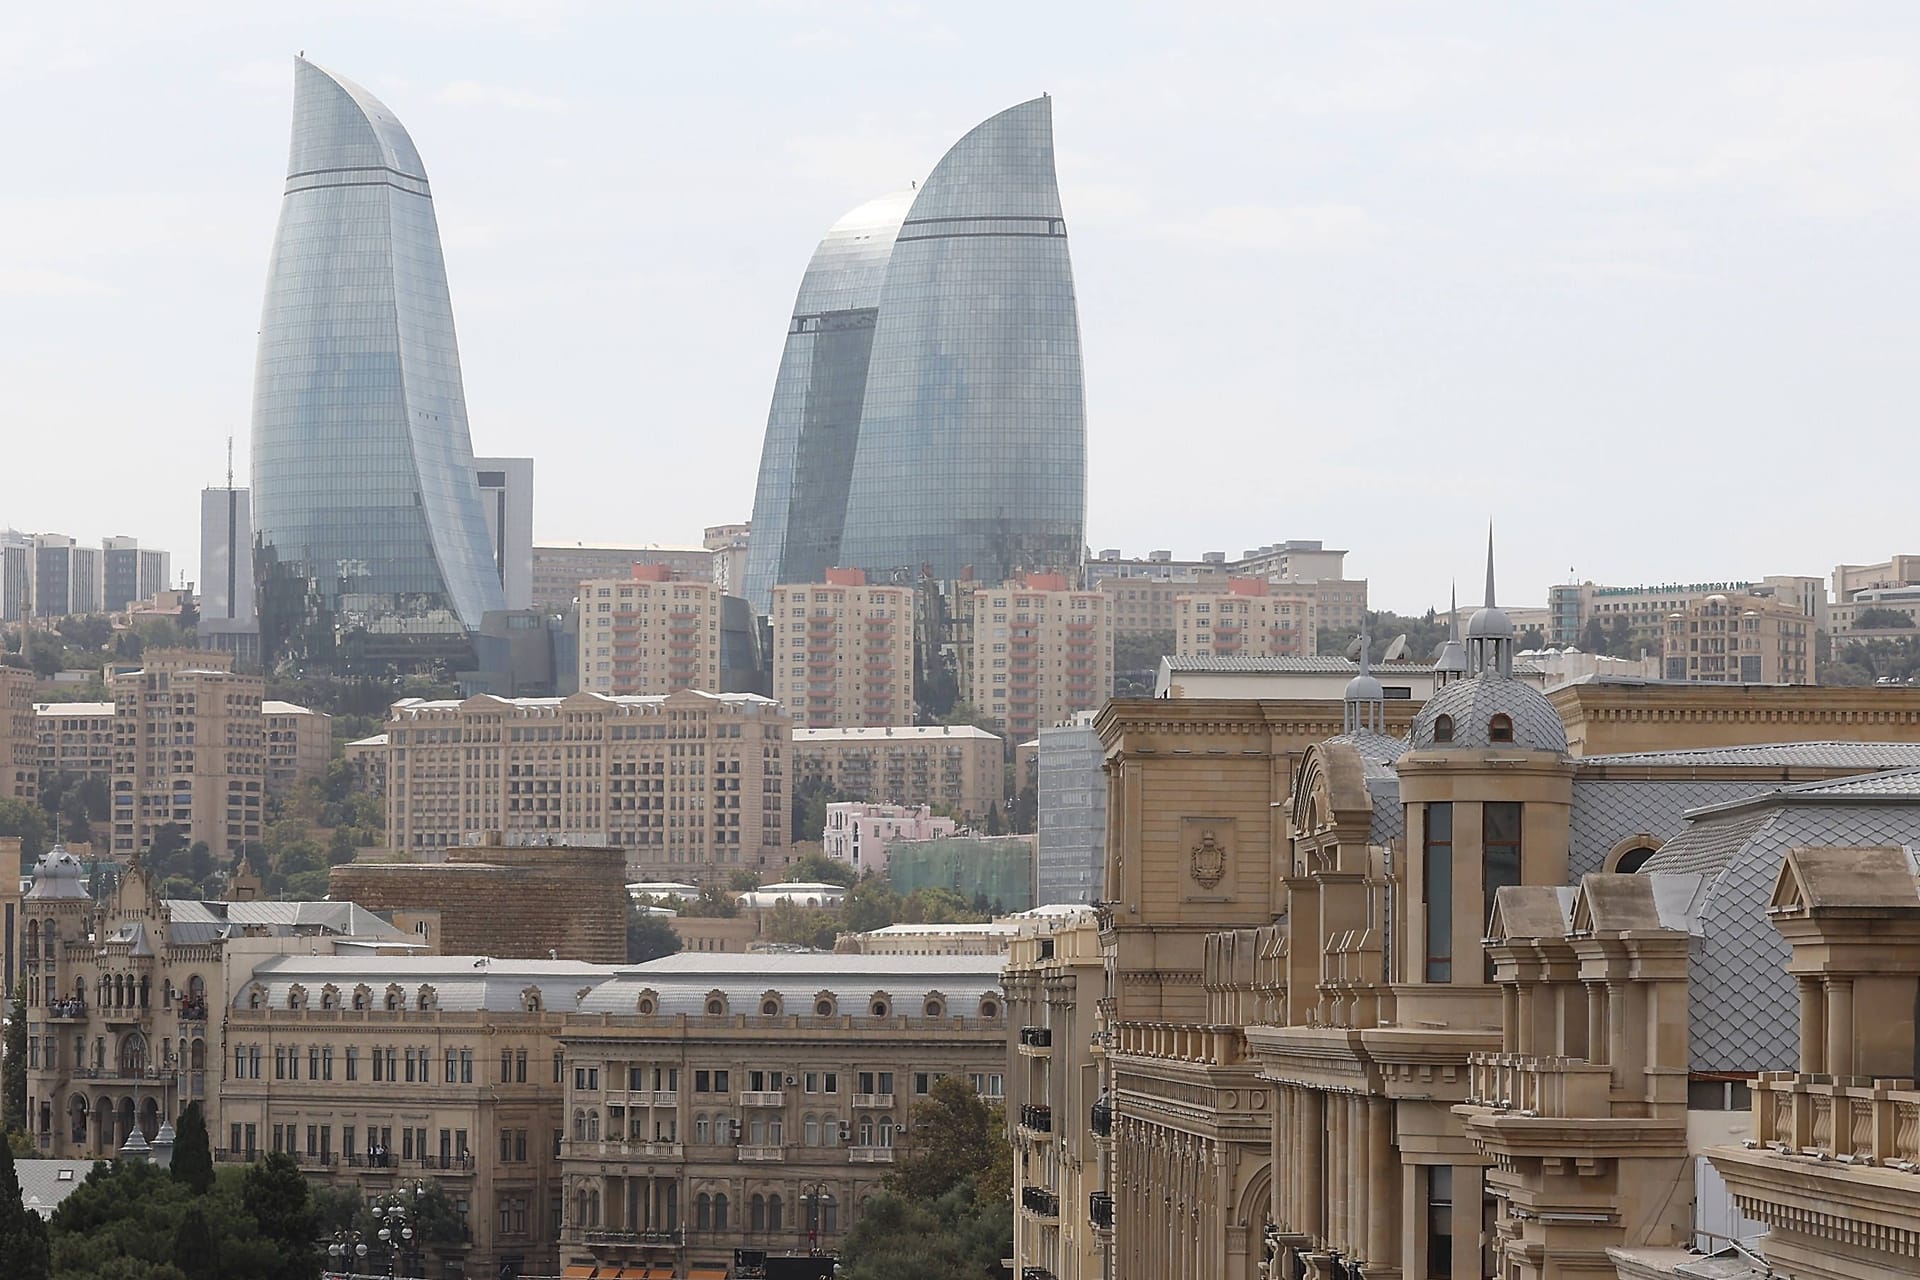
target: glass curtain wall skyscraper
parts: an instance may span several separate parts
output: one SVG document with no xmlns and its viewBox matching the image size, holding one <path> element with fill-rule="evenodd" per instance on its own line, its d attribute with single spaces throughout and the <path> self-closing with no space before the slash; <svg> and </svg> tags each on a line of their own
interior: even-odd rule
<svg viewBox="0 0 1920 1280">
<path fill-rule="evenodd" d="M 302 58 L 295 61 L 295 98 L 288 178 L 268 275 L 256 363 L 252 428 L 253 513 L 262 574 L 262 614 L 285 596 L 331 615 L 335 627 L 460 632 L 477 628 L 485 611 L 505 608 L 477 489 L 448 285 L 428 181 L 414 142 L 390 110 L 366 90 Z"/>
<path fill-rule="evenodd" d="M 1077 569 L 1084 553 L 1086 450 L 1080 339 L 1065 225 L 1055 178 L 1050 99 L 1042 96 L 996 115 L 960 139 L 916 190 L 863 205 L 828 232 L 804 277 L 773 399 L 757 489 L 747 577 L 747 595 L 763 613 L 777 582 L 817 581 L 828 566 L 861 568 L 883 580 L 974 577 L 996 582 L 1028 569 Z"/>
</svg>

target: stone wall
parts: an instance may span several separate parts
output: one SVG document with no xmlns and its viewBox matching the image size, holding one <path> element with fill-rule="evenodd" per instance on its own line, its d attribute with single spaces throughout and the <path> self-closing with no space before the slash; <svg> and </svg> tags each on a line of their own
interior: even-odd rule
<svg viewBox="0 0 1920 1280">
<path fill-rule="evenodd" d="M 448 848 L 445 863 L 349 863 L 332 869 L 330 895 L 378 911 L 433 911 L 439 914 L 439 949 L 442 954 L 545 960 L 554 951 L 559 959 L 615 964 L 626 962 L 626 894 L 623 852 L 613 848 L 481 846 Z"/>
</svg>

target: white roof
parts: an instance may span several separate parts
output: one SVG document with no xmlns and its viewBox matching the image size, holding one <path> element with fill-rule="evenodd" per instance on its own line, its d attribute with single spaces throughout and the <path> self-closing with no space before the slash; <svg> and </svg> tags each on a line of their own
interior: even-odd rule
<svg viewBox="0 0 1920 1280">
<path fill-rule="evenodd" d="M 477 699 L 486 699 L 512 709 L 557 708 L 580 699 L 594 699 L 613 706 L 662 706 L 670 699 L 700 698 L 727 704 L 750 704 L 776 708 L 781 705 L 773 699 L 751 693 L 713 693 L 708 691 L 687 689 L 666 695 L 615 695 L 586 691 L 564 696 L 511 698 L 483 693 L 468 699 L 402 699 L 392 704 L 391 714 L 424 710 L 456 710 Z"/>
<path fill-rule="evenodd" d="M 907 740 L 950 739 L 999 740 L 999 736 L 973 725 L 850 727 L 813 729 L 794 728 L 793 741 L 796 745 L 815 742 Z"/>
<path fill-rule="evenodd" d="M 947 935 L 1013 935 L 1019 932 L 1018 926 L 996 922 L 980 923 L 920 924 L 897 924 L 870 931 L 862 936 L 881 937 Z"/>
<path fill-rule="evenodd" d="M 747 954 L 703 952 L 684 952 L 640 965 L 622 968 L 616 978 L 599 986 L 580 1002 L 580 1011 L 635 1015 L 641 992 L 652 991 L 657 1015 L 704 1014 L 708 996 L 717 990 L 727 1001 L 729 1013 L 758 1016 L 761 999 L 771 990 L 782 1002 L 786 1015 L 811 1016 L 815 997 L 825 990 L 840 1000 L 839 1013 L 866 1017 L 868 997 L 883 992 L 892 1000 L 895 1013 L 919 1017 L 926 997 L 939 992 L 952 1016 L 979 1016 L 979 1001 L 986 996 L 1000 997 L 1000 956 L 895 956 L 820 952 Z"/>
<path fill-rule="evenodd" d="M 262 706 L 263 714 L 272 715 L 311 715 L 316 714 L 313 710 L 299 705 L 279 700 L 264 700 Z"/>
<path fill-rule="evenodd" d="M 515 1011 L 523 1008 L 527 988 L 539 987 L 543 1005 L 547 1010 L 573 1011 L 581 990 L 606 982 L 620 972 L 613 966 L 571 961 L 505 959 L 473 956 L 335 956 L 277 956 L 266 958 L 254 967 L 251 982 L 241 984 L 233 998 L 236 1010 L 248 1007 L 248 988 L 256 983 L 266 988 L 265 1007 L 286 1008 L 289 990 L 296 984 L 306 989 L 310 1001 L 316 1008 L 322 988 L 330 984 L 342 991 L 343 1003 L 349 1004 L 352 991 L 363 983 L 381 997 L 389 985 L 398 985 L 412 1003 L 421 986 L 432 985 L 438 1007 L 447 1011 Z"/>
<path fill-rule="evenodd" d="M 110 702 L 70 702 L 34 703 L 36 714 L 54 717 L 67 716 L 101 716 L 110 717 L 114 714 L 115 704 Z"/>
</svg>

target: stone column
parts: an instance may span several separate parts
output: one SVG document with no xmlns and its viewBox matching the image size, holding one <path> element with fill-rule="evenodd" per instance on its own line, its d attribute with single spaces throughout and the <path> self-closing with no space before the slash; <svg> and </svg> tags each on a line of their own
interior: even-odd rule
<svg viewBox="0 0 1920 1280">
<path fill-rule="evenodd" d="M 1517 988 L 1511 985 L 1502 987 L 1502 1051 L 1510 1054 L 1520 1052 L 1519 1015 L 1519 997 Z"/>
<path fill-rule="evenodd" d="M 1347 1100 L 1350 1117 L 1349 1136 L 1352 1164 L 1349 1178 L 1350 1194 L 1349 1229 L 1347 1233 L 1347 1249 L 1350 1254 L 1362 1257 L 1367 1255 L 1370 1219 L 1380 1211 L 1373 1197 L 1373 1171 L 1370 1164 L 1373 1145 L 1371 1133 L 1373 1117 L 1367 1097 L 1354 1097 Z"/>
<path fill-rule="evenodd" d="M 1800 1011 L 1800 1071 L 1810 1074 L 1820 1074 L 1826 1070 L 1826 1035 L 1824 994 L 1819 979 L 1801 978 L 1798 983 Z"/>
<path fill-rule="evenodd" d="M 1588 1060 L 1596 1064 L 1607 1064 L 1612 1060 L 1608 1039 L 1609 1015 L 1608 987 L 1603 983 L 1587 983 Z"/>
<path fill-rule="evenodd" d="M 1853 984 L 1850 978 L 1833 977 L 1826 979 L 1826 1071 L 1837 1077 L 1852 1076 L 1853 1072 Z M 1836 1145 L 1839 1141 L 1838 1116 L 1842 1112 L 1836 1108 Z"/>
<path fill-rule="evenodd" d="M 1452 1173 L 1452 1220 L 1453 1276 L 1469 1280 L 1482 1276 L 1482 1257 L 1480 1238 L 1483 1225 L 1483 1169 L 1479 1165 L 1455 1164 Z"/>
<path fill-rule="evenodd" d="M 1325 1215 L 1325 1178 L 1322 1159 L 1325 1124 L 1324 1095 L 1314 1090 L 1302 1090 L 1303 1107 L 1302 1146 L 1298 1163 L 1300 1171 L 1299 1183 L 1303 1193 L 1302 1216 L 1298 1229 L 1319 1243 L 1324 1240 L 1326 1232 Z"/>
<path fill-rule="evenodd" d="M 1370 1097 L 1364 1100 L 1368 1111 L 1366 1155 L 1368 1186 L 1365 1258 L 1371 1267 L 1384 1268 L 1395 1263 L 1394 1202 L 1394 1176 L 1398 1168 L 1394 1158 L 1391 1143 L 1392 1104 L 1386 1098 Z"/>
</svg>

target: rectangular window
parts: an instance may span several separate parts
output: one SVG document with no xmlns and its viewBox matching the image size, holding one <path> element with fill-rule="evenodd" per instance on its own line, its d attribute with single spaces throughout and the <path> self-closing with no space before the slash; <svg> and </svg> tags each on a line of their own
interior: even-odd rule
<svg viewBox="0 0 1920 1280">
<path fill-rule="evenodd" d="M 1483 920 L 1490 920 L 1498 888 L 1522 884 L 1522 849 L 1523 805 L 1516 802 L 1489 802 L 1483 806 Z M 1490 953 L 1484 961 L 1484 981 L 1492 983 L 1494 975 Z"/>
<path fill-rule="evenodd" d="M 711 1092 L 711 1076 L 708 1070 L 695 1070 L 694 1075 L 694 1092 L 702 1094 Z"/>
<path fill-rule="evenodd" d="M 713 1073 L 714 1079 L 714 1093 L 725 1094 L 730 1092 L 729 1072 L 725 1070 L 717 1070 Z"/>
<path fill-rule="evenodd" d="M 447 1048 L 444 1055 L 444 1083 L 453 1083 L 457 1082 L 457 1056 L 455 1050 Z"/>
<path fill-rule="evenodd" d="M 381 1050 L 377 1048 L 371 1053 L 372 1069 L 372 1078 L 376 1083 L 385 1080 L 384 1061 Z M 350 1066 L 350 1079 L 352 1070 Z"/>
<path fill-rule="evenodd" d="M 308 1079 L 313 1080 L 321 1079 L 321 1056 L 318 1046 L 308 1048 Z"/>
<path fill-rule="evenodd" d="M 1453 814 L 1451 802 L 1427 804 L 1424 811 L 1424 859 L 1423 902 L 1425 913 L 1426 954 L 1425 981 L 1433 983 L 1451 983 L 1453 910 L 1452 905 L 1452 860 Z"/>
<path fill-rule="evenodd" d="M 519 1162 L 527 1161 L 528 1130 L 515 1130 L 514 1151 L 514 1161 Z"/>
<path fill-rule="evenodd" d="M 1453 1216 L 1451 1167 L 1443 1165 L 1424 1166 L 1428 1217 L 1428 1247 L 1426 1263 L 1426 1276 L 1436 1278 L 1453 1276 Z"/>
<path fill-rule="evenodd" d="M 356 1130 L 355 1126 L 348 1125 L 342 1127 L 342 1142 L 341 1149 L 343 1155 L 351 1164 L 355 1156 L 355 1148 Z"/>
<path fill-rule="evenodd" d="M 503 1084 L 510 1083 L 512 1079 L 512 1051 L 508 1049 L 501 1049 L 499 1081 Z"/>
<path fill-rule="evenodd" d="M 247 1123 L 244 1127 L 245 1131 L 244 1138 L 244 1150 L 247 1158 L 250 1162 L 257 1152 L 257 1125 L 253 1123 Z"/>
<path fill-rule="evenodd" d="M 914 1094 L 923 1096 L 929 1093 L 931 1081 L 931 1074 L 926 1072 L 916 1072 L 914 1076 Z"/>
<path fill-rule="evenodd" d="M 527 1079 L 527 1068 L 528 1054 L 526 1050 L 518 1050 L 516 1056 L 516 1083 L 525 1083 Z"/>
<path fill-rule="evenodd" d="M 838 1073 L 834 1072 L 824 1073 L 824 1085 L 823 1092 L 830 1095 L 838 1093 Z"/>
<path fill-rule="evenodd" d="M 462 1049 L 459 1055 L 460 1077 L 460 1083 L 467 1084 L 474 1083 L 475 1075 L 475 1051 Z"/>
<path fill-rule="evenodd" d="M 334 1049 L 329 1046 L 322 1049 L 321 1056 L 322 1078 L 330 1082 L 334 1077 L 333 1067 L 334 1057 Z"/>
<path fill-rule="evenodd" d="M 237 1154 L 241 1150 L 242 1134 L 242 1128 L 238 1122 L 230 1124 L 230 1141 L 229 1152 Z"/>
</svg>

